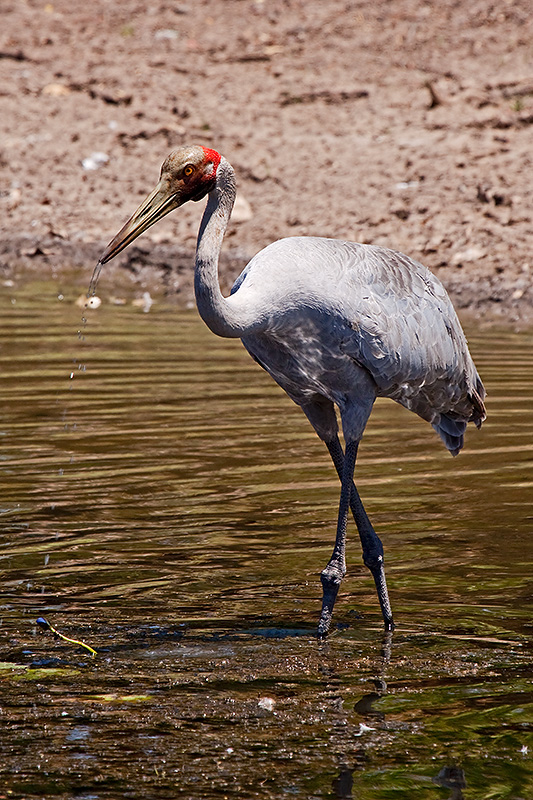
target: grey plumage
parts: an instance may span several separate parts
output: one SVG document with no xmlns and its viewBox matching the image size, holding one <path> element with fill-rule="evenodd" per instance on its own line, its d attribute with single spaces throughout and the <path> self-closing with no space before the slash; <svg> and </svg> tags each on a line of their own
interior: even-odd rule
<svg viewBox="0 0 533 800">
<path fill-rule="evenodd" d="M 177 149 L 165 160 L 158 185 L 107 247 L 96 270 L 162 216 L 185 202 L 209 196 L 198 238 L 195 274 L 195 290 L 198 309 L 206 324 L 219 336 L 240 337 L 247 350 L 301 408 L 328 449 L 342 483 L 336 541 L 332 557 L 322 573 L 323 599 L 319 635 L 327 634 L 337 593 L 345 570 L 345 542 L 348 508 L 353 513 L 363 548 L 363 558 L 375 580 L 385 626 L 390 630 L 394 627 L 385 578 L 382 546 L 367 516 L 352 479 L 358 447 L 376 396 L 390 397 L 432 424 L 453 456 L 461 450 L 468 421 L 480 426 L 485 417 L 484 389 L 469 352 L 465 337 L 449 297 L 440 281 L 422 265 L 400 253 L 383 248 L 323 238 L 295 237 L 273 242 L 254 257 L 235 282 L 230 297 L 222 297 L 218 281 L 218 256 L 235 197 L 235 173 L 227 161 L 213 150 L 194 146 Z M 335 407 L 339 408 L 346 448 L 344 452 L 339 440 Z"/>
<path fill-rule="evenodd" d="M 335 240 L 306 237 L 294 237 L 272 243 L 254 257 L 234 284 L 232 294 L 238 291 L 245 303 L 248 295 L 269 314 L 260 332 L 242 337 L 245 347 L 299 405 L 303 405 L 313 392 L 339 405 L 345 395 L 357 395 L 358 368 L 366 370 L 375 384 L 376 396 L 390 397 L 431 423 L 453 455 L 461 450 L 466 423 L 472 421 L 479 425 L 483 418 L 483 387 L 468 350 L 466 339 L 447 293 L 439 280 L 425 267 L 400 253 L 383 248 Z"/>
</svg>

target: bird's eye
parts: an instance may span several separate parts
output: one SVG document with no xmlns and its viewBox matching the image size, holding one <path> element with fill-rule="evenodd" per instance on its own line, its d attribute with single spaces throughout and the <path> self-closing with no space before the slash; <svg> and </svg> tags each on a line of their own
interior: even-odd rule
<svg viewBox="0 0 533 800">
<path fill-rule="evenodd" d="M 183 174 L 186 177 L 190 177 L 194 172 L 194 168 L 192 165 L 188 165 L 184 167 Z"/>
</svg>

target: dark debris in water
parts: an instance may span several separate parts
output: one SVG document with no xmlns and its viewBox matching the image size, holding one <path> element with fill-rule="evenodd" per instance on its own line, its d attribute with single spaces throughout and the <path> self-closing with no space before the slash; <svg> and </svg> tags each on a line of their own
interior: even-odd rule
<svg viewBox="0 0 533 800">
<path fill-rule="evenodd" d="M 115 635 L 117 647 L 98 657 L 90 670 L 73 671 L 71 660 L 33 657 L 26 670 L 3 671 L 4 730 L 0 751 L 10 752 L 0 765 L 0 780 L 8 779 L 21 795 L 34 793 L 67 799 L 85 792 L 100 797 L 135 796 L 139 786 L 148 797 L 215 798 L 226 795 L 271 800 L 288 796 L 307 798 L 356 797 L 366 800 L 412 796 L 430 799 L 437 786 L 487 799 L 498 785 L 505 800 L 531 796 L 530 744 L 533 726 L 529 660 L 504 646 L 487 649 L 473 639 L 466 651 L 461 640 L 398 633 L 386 640 L 371 630 L 339 630 L 327 643 L 319 643 L 313 635 L 279 636 L 289 629 L 261 627 L 230 631 L 119 623 L 115 626 L 94 622 L 93 637 L 99 643 Z M 68 771 L 58 772 L 59 757 L 70 765 Z M 15 782 L 11 772 L 14 762 L 20 764 Z M 57 794 L 46 794 L 54 778 Z"/>
</svg>

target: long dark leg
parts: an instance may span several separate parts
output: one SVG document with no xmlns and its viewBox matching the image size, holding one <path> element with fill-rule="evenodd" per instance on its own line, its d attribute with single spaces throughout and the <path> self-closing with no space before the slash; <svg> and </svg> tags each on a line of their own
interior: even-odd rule
<svg viewBox="0 0 533 800">
<path fill-rule="evenodd" d="M 340 439 L 336 436 L 331 440 L 326 442 L 329 451 L 342 484 L 341 495 L 341 504 L 348 472 L 349 472 L 350 488 L 349 503 L 360 537 L 363 554 L 363 562 L 370 570 L 374 579 L 386 630 L 390 631 L 394 630 L 394 625 L 387 587 L 384 566 L 384 553 L 381 541 L 375 532 L 365 510 L 353 480 L 353 474 L 357 452 L 358 443 L 348 443 L 344 455 Z M 339 536 L 339 529 L 337 533 L 336 549 Z"/>
<path fill-rule="evenodd" d="M 352 442 L 347 445 L 340 475 L 341 479 L 341 489 L 336 539 L 332 555 L 327 565 L 320 575 L 323 588 L 323 595 L 322 610 L 318 628 L 319 638 L 327 635 L 331 620 L 333 609 L 340 584 L 346 572 L 345 557 L 345 550 L 347 519 L 350 506 L 350 500 L 357 449 L 357 443 Z"/>
</svg>

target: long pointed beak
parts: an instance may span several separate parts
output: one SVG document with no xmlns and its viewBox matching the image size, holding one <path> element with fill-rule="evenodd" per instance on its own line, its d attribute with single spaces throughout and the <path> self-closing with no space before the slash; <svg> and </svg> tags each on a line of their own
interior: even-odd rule
<svg viewBox="0 0 533 800">
<path fill-rule="evenodd" d="M 171 211 L 180 206 L 182 202 L 178 194 L 170 192 L 166 183 L 162 179 L 149 196 L 148 196 L 107 246 L 99 260 L 99 264 L 104 264 L 113 258 L 130 244 L 141 234 Z"/>
</svg>

